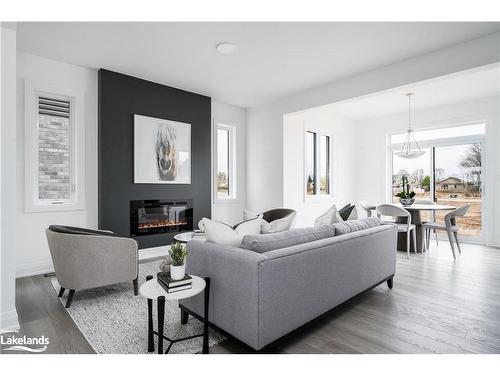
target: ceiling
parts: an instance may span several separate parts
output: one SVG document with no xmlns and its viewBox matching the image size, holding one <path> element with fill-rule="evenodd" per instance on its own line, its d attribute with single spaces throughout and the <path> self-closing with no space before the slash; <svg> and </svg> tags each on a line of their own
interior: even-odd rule
<svg viewBox="0 0 500 375">
<path fill-rule="evenodd" d="M 18 50 L 65 62 L 92 68 L 104 68 L 210 96 L 217 100 L 244 107 L 251 107 L 270 102 L 333 81 L 477 38 L 500 30 L 500 23 L 417 22 L 403 23 L 214 23 L 95 23 L 55 22 L 33 23 L 20 22 L 17 26 Z M 234 55 L 219 55 L 214 46 L 222 40 L 238 44 L 239 50 Z"/>
<path fill-rule="evenodd" d="M 500 94 L 500 68 L 498 64 L 482 69 L 475 69 L 412 84 L 350 100 L 333 104 L 329 106 L 335 113 L 354 120 L 364 120 L 408 111 L 408 98 L 404 95 L 410 91 L 415 94 L 412 99 L 412 109 L 420 109 L 440 106 L 448 104 L 464 102 L 469 100 L 492 96 Z"/>
</svg>

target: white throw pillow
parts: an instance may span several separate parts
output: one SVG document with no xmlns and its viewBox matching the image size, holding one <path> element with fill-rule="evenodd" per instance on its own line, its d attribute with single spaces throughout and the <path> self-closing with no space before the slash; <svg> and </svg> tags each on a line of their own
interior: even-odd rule
<svg viewBox="0 0 500 375">
<path fill-rule="evenodd" d="M 234 230 L 232 227 L 226 224 L 218 222 L 205 218 L 203 220 L 205 231 L 205 237 L 207 241 L 227 245 L 239 247 L 241 243 L 243 236 L 248 235 L 255 235 L 260 234 L 262 215 L 238 224 Z"/>
<path fill-rule="evenodd" d="M 243 214 L 243 220 L 247 220 L 258 217 L 258 213 L 252 211 L 247 209 L 244 209 Z"/>
<path fill-rule="evenodd" d="M 343 221 L 338 212 L 335 204 L 333 204 L 325 213 L 318 217 L 315 221 L 314 226 L 316 226 L 324 224 L 332 224 L 341 221 Z"/>
<path fill-rule="evenodd" d="M 348 220 L 357 220 L 359 219 L 356 206 L 355 206 L 351 212 L 351 213 L 348 218 Z"/>
<path fill-rule="evenodd" d="M 274 233 L 281 232 L 289 230 L 297 213 L 293 212 L 288 215 L 280 219 L 275 220 L 270 223 L 262 219 L 261 234 L 270 233 Z"/>
</svg>

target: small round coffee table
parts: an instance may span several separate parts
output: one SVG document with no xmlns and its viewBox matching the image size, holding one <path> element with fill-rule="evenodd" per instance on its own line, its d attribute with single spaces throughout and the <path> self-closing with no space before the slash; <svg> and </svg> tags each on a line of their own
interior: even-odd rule
<svg viewBox="0 0 500 375">
<path fill-rule="evenodd" d="M 148 352 L 154 352 L 154 335 L 158 335 L 158 354 L 163 354 L 163 339 L 170 342 L 164 354 L 167 354 L 174 343 L 198 337 L 203 337 L 203 343 L 202 354 L 209 354 L 208 314 L 210 283 L 210 278 L 201 278 L 192 274 L 192 288 L 190 289 L 169 293 L 159 284 L 156 277 L 148 275 L 145 283 L 141 285 L 139 291 L 141 295 L 147 298 L 148 306 Z M 176 339 L 167 338 L 164 334 L 164 326 L 165 300 L 180 300 L 192 297 L 199 294 L 204 291 L 204 304 L 203 333 L 182 338 Z M 157 332 L 153 330 L 153 316 L 152 307 L 153 299 L 157 300 L 158 328 Z M 187 324 L 188 319 L 188 315 L 181 311 L 181 324 Z"/>
<path fill-rule="evenodd" d="M 184 232 L 174 235 L 174 240 L 178 242 L 185 243 L 192 240 L 198 240 L 203 241 L 205 240 L 205 236 L 204 235 L 200 235 L 194 236 L 194 232 L 190 231 L 192 232 Z"/>
</svg>

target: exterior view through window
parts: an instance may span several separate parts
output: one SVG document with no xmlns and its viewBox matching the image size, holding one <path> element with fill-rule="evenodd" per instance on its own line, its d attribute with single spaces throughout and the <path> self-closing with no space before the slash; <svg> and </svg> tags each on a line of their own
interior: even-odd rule
<svg viewBox="0 0 500 375">
<path fill-rule="evenodd" d="M 216 140 L 217 144 L 216 159 L 216 199 L 236 199 L 236 187 L 235 168 L 236 164 L 235 153 L 235 127 L 227 125 L 218 124 L 217 127 Z"/>
<path fill-rule="evenodd" d="M 393 153 L 398 150 L 399 135 L 391 136 L 392 148 L 392 192 L 393 202 L 400 201 L 395 195 L 402 190 L 401 184 L 403 175 L 408 178 L 410 186 L 416 193 L 416 201 L 420 203 L 433 202 L 458 208 L 469 203 L 471 206 L 466 216 L 457 220 L 461 228 L 461 235 L 477 238 L 481 238 L 482 221 L 482 182 L 483 178 L 482 161 L 482 138 L 484 134 L 484 124 L 478 124 L 451 128 L 414 132 L 425 153 L 416 159 L 402 159 Z M 444 223 L 444 217 L 447 211 L 437 211 L 435 219 L 438 223 Z M 434 219 L 429 211 L 422 211 L 422 221 L 429 221 Z M 446 133 L 449 138 L 445 137 Z"/>
<path fill-rule="evenodd" d="M 38 199 L 41 201 L 68 201 L 72 199 L 71 162 L 71 133 L 70 110 L 70 101 L 38 96 Z"/>
<path fill-rule="evenodd" d="M 306 196 L 325 195 L 330 194 L 331 177 L 330 176 L 330 136 L 321 134 L 311 131 L 306 131 L 305 136 L 305 184 Z"/>
<path fill-rule="evenodd" d="M 229 129 L 219 127 L 217 130 L 217 148 L 218 146 L 217 155 L 217 193 L 219 197 L 227 197 L 230 195 L 229 174 L 229 159 L 230 155 L 229 144 L 230 138 Z"/>
<path fill-rule="evenodd" d="M 316 173 L 316 133 L 307 130 L 305 143 L 306 151 L 305 157 L 306 177 L 306 195 L 316 195 L 316 182 L 317 178 Z"/>
</svg>

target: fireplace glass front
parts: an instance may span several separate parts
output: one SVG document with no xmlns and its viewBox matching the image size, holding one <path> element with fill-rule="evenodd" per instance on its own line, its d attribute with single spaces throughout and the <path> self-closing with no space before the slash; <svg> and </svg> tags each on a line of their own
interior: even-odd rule
<svg viewBox="0 0 500 375">
<path fill-rule="evenodd" d="M 193 209 L 191 200 L 134 200 L 130 202 L 130 233 L 131 237 L 155 234 L 180 232 L 193 230 Z"/>
</svg>

